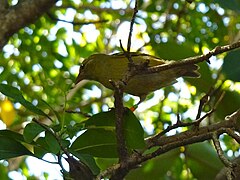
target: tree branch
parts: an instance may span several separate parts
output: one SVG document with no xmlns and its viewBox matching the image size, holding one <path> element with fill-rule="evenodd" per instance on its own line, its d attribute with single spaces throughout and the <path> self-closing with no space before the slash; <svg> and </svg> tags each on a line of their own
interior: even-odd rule
<svg viewBox="0 0 240 180">
<path fill-rule="evenodd" d="M 78 25 L 84 25 L 95 24 L 108 22 L 108 21 L 107 19 L 99 20 L 94 21 L 94 20 L 89 21 L 89 20 L 82 22 L 69 21 L 62 19 L 57 18 L 53 15 L 51 13 L 47 13 L 47 14 L 50 18 L 51 19 L 54 21 L 58 21 L 62 22 L 69 23 L 75 26 Z"/>
<path fill-rule="evenodd" d="M 7 10 L 8 6 L 8 1 L 6 0 L 0 0 L 0 14 L 2 14 Z"/>
<path fill-rule="evenodd" d="M 199 127 L 199 129 L 193 129 L 171 136 L 162 136 L 157 138 L 155 137 L 151 137 L 146 140 L 147 148 L 148 149 L 155 146 L 159 147 L 157 151 L 152 152 L 154 153 L 144 154 L 144 152 L 138 153 L 134 153 L 129 157 L 125 163 L 125 169 L 130 170 L 137 167 L 137 166 L 146 161 L 162 154 L 176 148 L 199 142 L 202 142 L 206 140 L 211 140 L 213 136 L 213 132 L 214 133 L 218 136 L 224 133 L 227 133 L 229 128 L 235 131 L 240 131 L 240 109 L 238 109 L 238 110 L 229 116 L 226 117 L 225 120 L 221 121 L 221 122 L 204 127 Z M 116 173 L 121 171 L 122 167 L 118 164 L 116 164 L 100 174 L 97 178 L 105 177 L 109 175 L 116 174 Z"/>
<path fill-rule="evenodd" d="M 2 50 L 2 48 L 7 42 L 10 37 L 19 30 L 24 27 L 34 22 L 35 21 L 46 12 L 55 4 L 57 0 L 36 0 L 38 1 L 32 0 L 26 0 L 22 1 L 18 1 L 20 2 L 18 4 L 7 9 L 7 11 L 3 14 L 1 14 L 0 21 L 1 26 L 0 27 L 0 47 Z"/>
<path fill-rule="evenodd" d="M 230 51 L 234 49 L 240 48 L 240 41 L 237 42 L 229 45 L 222 46 L 218 46 L 205 55 L 203 55 L 181 59 L 178 61 L 172 61 L 169 63 L 152 67 L 147 68 L 137 73 L 145 74 L 149 74 L 158 72 L 176 67 L 183 66 L 191 64 L 196 64 L 201 62 L 206 61 L 209 63 L 210 63 L 209 58 L 216 55 L 221 54 L 221 53 Z"/>
</svg>

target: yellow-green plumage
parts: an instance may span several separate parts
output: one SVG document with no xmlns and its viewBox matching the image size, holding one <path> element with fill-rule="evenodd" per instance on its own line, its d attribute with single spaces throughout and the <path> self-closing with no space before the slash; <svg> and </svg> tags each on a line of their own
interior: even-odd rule
<svg viewBox="0 0 240 180">
<path fill-rule="evenodd" d="M 94 80 L 99 82 L 108 88 L 113 89 L 112 85 L 108 80 L 117 81 L 123 79 L 128 69 L 128 60 L 122 52 L 117 54 L 110 55 L 102 54 L 95 54 L 84 60 L 80 69 L 76 82 L 77 83 L 84 79 Z M 176 67 L 158 72 L 158 73 L 136 75 L 132 77 L 124 88 L 124 92 L 140 97 L 144 97 L 148 94 L 153 91 L 161 88 L 175 83 L 177 78 L 184 76 L 191 77 L 199 77 L 199 73 L 197 72 L 198 66 L 193 64 L 192 65 L 188 65 Z M 162 60 L 156 57 L 145 54 L 135 53 L 131 53 L 132 60 L 136 64 L 141 64 L 148 61 L 148 66 L 151 67 L 172 62 L 168 61 Z"/>
</svg>

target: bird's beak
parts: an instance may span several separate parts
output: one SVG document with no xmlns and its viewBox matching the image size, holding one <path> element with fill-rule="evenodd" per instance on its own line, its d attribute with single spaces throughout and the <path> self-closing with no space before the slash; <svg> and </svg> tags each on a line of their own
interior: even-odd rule
<svg viewBox="0 0 240 180">
<path fill-rule="evenodd" d="M 80 71 L 76 79 L 75 84 L 76 85 L 77 84 L 84 79 L 82 73 L 81 75 Z"/>
</svg>

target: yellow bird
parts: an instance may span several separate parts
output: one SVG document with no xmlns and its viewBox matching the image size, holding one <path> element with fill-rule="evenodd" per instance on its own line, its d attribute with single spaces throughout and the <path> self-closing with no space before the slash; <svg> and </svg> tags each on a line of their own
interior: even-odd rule
<svg viewBox="0 0 240 180">
<path fill-rule="evenodd" d="M 129 61 L 123 53 L 118 53 L 110 55 L 102 54 L 96 54 L 92 55 L 83 61 L 78 74 L 75 85 L 81 81 L 81 80 L 85 79 L 97 81 L 99 82 L 109 89 L 113 89 L 113 87 L 109 80 L 116 81 L 122 80 L 128 70 L 128 65 Z M 140 97 L 140 101 L 138 104 L 144 100 L 149 93 L 161 88 L 171 85 L 177 82 L 176 78 L 183 77 L 191 77 L 196 78 L 201 75 L 197 71 L 199 67 L 193 63 L 189 65 L 175 67 L 155 73 L 147 74 L 138 74 L 130 78 L 123 90 L 127 93 Z M 173 61 L 166 61 L 161 59 L 154 56 L 149 55 L 141 53 L 131 52 L 131 57 L 133 61 L 137 66 L 147 61 L 148 67 L 152 67 L 165 64 L 171 63 Z"/>
</svg>

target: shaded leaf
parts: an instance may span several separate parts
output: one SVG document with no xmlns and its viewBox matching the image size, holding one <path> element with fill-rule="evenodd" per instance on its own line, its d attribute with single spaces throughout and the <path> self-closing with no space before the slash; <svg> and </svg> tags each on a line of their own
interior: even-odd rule
<svg viewBox="0 0 240 180">
<path fill-rule="evenodd" d="M 145 146 L 144 139 L 144 132 L 142 127 L 139 121 L 133 113 L 129 109 L 125 109 L 124 116 L 124 134 L 126 139 L 126 143 L 129 148 L 134 148 L 132 149 L 142 148 Z M 88 119 L 85 124 L 87 129 L 88 128 L 100 128 L 108 130 L 115 130 L 115 109 L 111 109 L 110 111 L 106 112 L 102 112 L 95 115 Z"/>
<path fill-rule="evenodd" d="M 222 72 L 225 76 L 225 78 L 236 82 L 240 82 L 240 50 L 236 50 L 236 51 L 229 52 L 224 59 L 224 62 L 222 66 Z"/>
<path fill-rule="evenodd" d="M 209 143 L 205 142 L 203 143 L 199 143 L 191 145 L 186 147 L 186 151 L 185 153 L 189 167 L 194 176 L 195 177 L 200 180 L 210 179 L 214 179 L 219 170 L 224 166 L 218 157 L 216 152 L 212 146 Z"/>
<path fill-rule="evenodd" d="M 13 139 L 2 136 L 0 136 L 0 160 L 12 158 L 24 155 L 33 155 L 28 149 L 19 142 Z"/>
<path fill-rule="evenodd" d="M 240 12 L 240 1 L 238 0 L 227 0 L 229 1 L 223 0 L 215 0 L 215 2 L 219 4 L 224 8 L 230 9 L 236 11 L 236 12 Z"/>
<path fill-rule="evenodd" d="M 118 157 L 117 153 L 117 149 L 116 138 L 115 132 L 109 130 L 101 129 L 89 129 L 80 136 L 75 140 L 70 148 L 71 150 L 81 154 L 89 154 L 96 157 L 100 157 L 109 158 Z"/>
<path fill-rule="evenodd" d="M 9 130 L 0 130 L 0 138 L 1 136 L 9 138 L 16 140 L 16 141 L 25 142 L 23 135 Z"/>
<path fill-rule="evenodd" d="M 46 142 L 46 143 L 48 146 L 48 150 L 53 153 L 56 154 L 61 150 L 59 149 L 61 149 L 57 140 L 54 136 L 53 134 L 48 131 L 46 131 L 45 136 L 45 138 L 44 138 Z"/>
<path fill-rule="evenodd" d="M 96 175 L 100 173 L 100 169 L 96 163 L 95 159 L 93 158 L 94 157 L 88 154 L 80 154 L 76 152 L 73 152 L 74 156 L 75 156 L 81 160 L 79 161 L 81 161 L 90 168 L 94 175 Z"/>
<path fill-rule="evenodd" d="M 31 143 L 34 139 L 36 137 L 42 132 L 46 130 L 43 127 L 38 124 L 34 123 L 29 123 L 29 125 L 28 123 L 24 129 L 23 135 L 26 142 Z"/>
<path fill-rule="evenodd" d="M 132 170 L 126 177 L 126 180 L 134 179 L 143 180 L 161 179 L 165 179 L 166 173 L 172 169 L 173 167 L 177 166 L 176 164 L 179 159 L 180 151 L 177 149 L 176 149 L 169 152 L 163 154 L 151 160 L 144 163 L 143 164 L 140 168 Z"/>
</svg>

